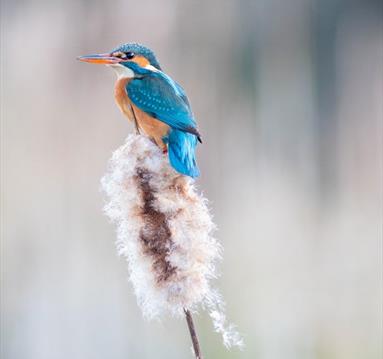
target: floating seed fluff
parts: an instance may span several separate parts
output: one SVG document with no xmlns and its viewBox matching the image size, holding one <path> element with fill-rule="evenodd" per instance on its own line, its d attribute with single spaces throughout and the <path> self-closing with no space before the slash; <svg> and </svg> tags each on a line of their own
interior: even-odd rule
<svg viewBox="0 0 383 359">
<path fill-rule="evenodd" d="M 208 309 L 213 320 L 215 329 L 223 335 L 225 345 L 229 347 L 233 345 L 242 346 L 242 340 L 232 326 L 225 323 L 224 305 L 219 295 L 210 285 L 210 280 L 215 277 L 215 265 L 220 256 L 221 247 L 212 234 L 215 228 L 207 206 L 207 200 L 197 192 L 192 179 L 179 174 L 172 169 L 162 151 L 146 137 L 141 135 L 129 135 L 124 145 L 114 152 L 107 173 L 102 180 L 102 187 L 108 199 L 105 209 L 106 214 L 116 223 L 118 236 L 117 245 L 119 253 L 127 258 L 130 276 L 138 301 L 145 317 L 151 319 L 167 313 L 177 316 L 184 316 L 184 309 L 195 311 L 200 306 Z"/>
</svg>

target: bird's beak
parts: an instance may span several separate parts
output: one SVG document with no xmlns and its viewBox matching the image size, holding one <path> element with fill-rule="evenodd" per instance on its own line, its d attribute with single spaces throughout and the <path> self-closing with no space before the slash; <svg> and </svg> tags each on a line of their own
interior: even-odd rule
<svg viewBox="0 0 383 359">
<path fill-rule="evenodd" d="M 121 59 L 117 57 L 111 56 L 113 55 L 109 53 L 106 53 L 102 54 L 97 54 L 81 56 L 77 57 L 78 60 L 85 62 L 99 64 L 115 64 L 121 62 Z"/>
</svg>

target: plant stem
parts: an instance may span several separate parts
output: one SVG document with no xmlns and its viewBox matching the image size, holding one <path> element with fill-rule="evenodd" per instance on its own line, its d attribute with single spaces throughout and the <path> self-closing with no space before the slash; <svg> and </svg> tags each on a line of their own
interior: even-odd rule
<svg viewBox="0 0 383 359">
<path fill-rule="evenodd" d="M 192 316 L 189 310 L 188 309 L 184 309 L 185 314 L 187 322 L 191 337 L 194 351 L 196 359 L 203 359 L 203 356 L 200 347 L 198 339 L 193 320 Z"/>
</svg>

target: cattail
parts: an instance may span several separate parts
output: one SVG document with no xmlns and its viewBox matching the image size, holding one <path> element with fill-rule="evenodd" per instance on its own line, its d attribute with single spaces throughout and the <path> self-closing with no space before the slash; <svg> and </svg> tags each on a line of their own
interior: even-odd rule
<svg viewBox="0 0 383 359">
<path fill-rule="evenodd" d="M 105 212 L 111 220 L 117 224 L 117 247 L 119 253 L 127 258 L 130 277 L 139 304 L 145 317 L 151 319 L 167 313 L 176 316 L 186 315 L 191 333 L 194 329 L 190 313 L 196 311 L 199 307 L 206 308 L 210 313 L 215 329 L 223 335 L 225 347 L 243 346 L 243 341 L 233 327 L 226 324 L 223 302 L 218 292 L 212 288 L 210 282 L 216 275 L 216 263 L 220 258 L 221 246 L 212 235 L 215 227 L 207 206 L 207 200 L 196 191 L 193 180 L 177 173 L 170 166 L 166 155 L 147 137 L 139 135 L 129 135 L 124 145 L 115 151 L 109 164 L 109 170 L 102 180 L 102 187 L 108 198 L 105 208 Z M 198 351 L 193 340 L 196 357 L 201 357 Z"/>
</svg>

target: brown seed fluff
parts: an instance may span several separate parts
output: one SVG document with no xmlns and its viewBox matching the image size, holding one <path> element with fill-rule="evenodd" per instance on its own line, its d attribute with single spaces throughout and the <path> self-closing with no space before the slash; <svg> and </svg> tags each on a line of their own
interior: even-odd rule
<svg viewBox="0 0 383 359">
<path fill-rule="evenodd" d="M 166 215 L 155 208 L 153 204 L 155 200 L 155 192 L 151 187 L 149 182 L 151 177 L 150 171 L 141 168 L 137 168 L 136 175 L 136 180 L 142 196 L 142 204 L 141 213 L 143 221 L 146 225 L 141 230 L 139 236 L 142 246 L 143 252 L 148 255 L 150 255 L 153 261 L 152 268 L 156 276 L 157 285 L 160 285 L 173 277 L 176 272 L 176 268 L 170 264 L 167 258 L 169 253 L 172 242 L 171 239 L 171 232 L 167 222 Z"/>
</svg>

